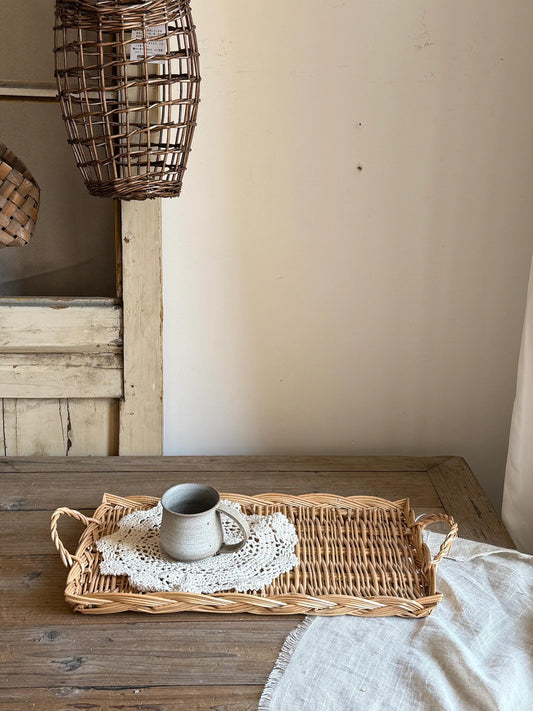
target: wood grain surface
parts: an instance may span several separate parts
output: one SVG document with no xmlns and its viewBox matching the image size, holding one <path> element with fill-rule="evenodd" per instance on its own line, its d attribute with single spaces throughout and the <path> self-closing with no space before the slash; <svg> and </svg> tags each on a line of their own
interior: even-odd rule
<svg viewBox="0 0 533 711">
<path fill-rule="evenodd" d="M 161 199 L 140 201 L 121 201 L 122 225 L 122 271 L 124 366 L 124 395 L 120 404 L 119 455 L 159 455 L 162 451 L 163 421 L 162 402 L 163 372 L 162 365 L 162 328 L 161 205 Z"/>
<path fill-rule="evenodd" d="M 5 457 L 24 455 L 112 455 L 118 453 L 118 409 L 123 390 L 122 343 L 122 307 L 119 300 L 112 298 L 84 298 L 50 297 L 45 298 L 11 297 L 0 299 L 0 359 L 1 425 L 0 454 Z"/>
<path fill-rule="evenodd" d="M 209 483 L 224 492 L 255 494 L 276 491 L 297 494 L 314 492 L 378 496 L 392 500 L 409 497 L 416 513 L 444 511 L 457 519 L 461 536 L 513 548 L 511 538 L 462 457 L 171 457 L 9 458 L 0 459 L 0 703 L 2 710 L 76 711 L 98 709 L 105 711 L 192 711 L 207 709 L 246 711 L 255 709 L 265 683 L 288 633 L 298 625 L 302 618 L 255 617 L 251 615 L 206 615 L 189 613 L 155 616 L 125 613 L 98 618 L 72 613 L 64 599 L 66 572 L 49 537 L 49 518 L 55 507 L 68 506 L 89 515 L 98 506 L 105 491 L 121 495 L 159 495 L 171 485 L 191 480 Z M 60 538 L 72 552 L 84 527 L 78 522 L 68 518 L 60 523 Z"/>
<path fill-rule="evenodd" d="M 24 398 L 2 398 L 1 403 L 1 424 L 0 447 L 5 457 L 13 457 L 30 452 L 68 456 L 92 453 L 101 455 L 116 454 L 118 450 L 118 400 L 111 398 L 48 398 L 44 399 Z"/>
</svg>

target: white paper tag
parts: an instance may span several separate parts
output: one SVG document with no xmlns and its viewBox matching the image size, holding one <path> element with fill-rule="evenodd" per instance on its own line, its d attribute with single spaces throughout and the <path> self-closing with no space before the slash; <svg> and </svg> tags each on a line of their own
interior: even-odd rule
<svg viewBox="0 0 533 711">
<path fill-rule="evenodd" d="M 167 55 L 167 41 L 164 39 L 152 40 L 149 38 L 160 37 L 167 34 L 167 27 L 165 24 L 146 28 L 146 57 Z M 144 58 L 144 42 L 135 42 L 130 45 L 130 59 L 135 60 Z M 132 30 L 132 40 L 143 40 L 143 30 Z M 151 59 L 147 60 L 154 63 L 164 63 L 165 60 Z"/>
</svg>

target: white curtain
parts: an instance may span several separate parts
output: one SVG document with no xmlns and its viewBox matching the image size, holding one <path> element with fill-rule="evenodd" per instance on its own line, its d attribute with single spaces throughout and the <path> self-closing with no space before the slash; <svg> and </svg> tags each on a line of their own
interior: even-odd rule
<svg viewBox="0 0 533 711">
<path fill-rule="evenodd" d="M 533 550 L 533 259 L 529 279 L 527 303 L 518 368 L 517 387 L 512 418 L 505 481 L 502 511 L 502 517 L 519 550 L 532 554 Z"/>
</svg>

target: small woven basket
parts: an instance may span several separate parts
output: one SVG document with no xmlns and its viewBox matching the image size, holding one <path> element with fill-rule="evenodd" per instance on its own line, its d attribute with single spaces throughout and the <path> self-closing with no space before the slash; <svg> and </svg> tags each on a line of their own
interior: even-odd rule
<svg viewBox="0 0 533 711">
<path fill-rule="evenodd" d="M 179 195 L 196 122 L 199 99 L 199 56 L 195 31 L 188 0 L 55 0 L 55 38 L 56 78 L 60 102 L 70 144 L 89 192 L 96 196 L 138 200 Z"/>
<path fill-rule="evenodd" d="M 40 202 L 40 189 L 37 183 L 22 161 L 2 143 L 0 143 L 0 248 L 11 246 L 23 246 L 28 243 L 34 233 Z"/>
</svg>

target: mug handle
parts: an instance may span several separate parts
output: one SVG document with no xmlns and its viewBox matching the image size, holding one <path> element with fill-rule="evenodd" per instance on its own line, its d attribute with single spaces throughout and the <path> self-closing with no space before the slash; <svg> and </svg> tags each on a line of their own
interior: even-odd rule
<svg viewBox="0 0 533 711">
<path fill-rule="evenodd" d="M 250 535 L 250 530 L 248 522 L 243 514 L 232 507 L 220 501 L 217 506 L 217 511 L 226 515 L 235 521 L 241 530 L 244 536 L 243 540 L 233 544 L 223 544 L 217 553 L 231 553 L 237 551 L 244 546 Z"/>
</svg>

